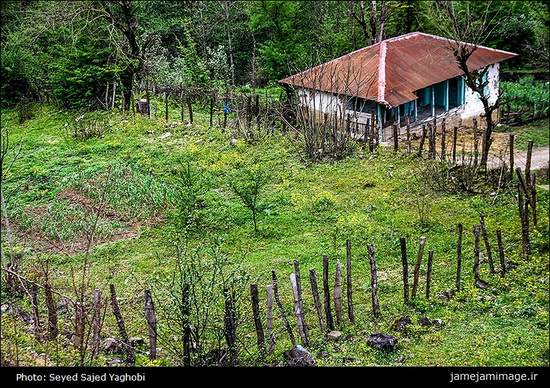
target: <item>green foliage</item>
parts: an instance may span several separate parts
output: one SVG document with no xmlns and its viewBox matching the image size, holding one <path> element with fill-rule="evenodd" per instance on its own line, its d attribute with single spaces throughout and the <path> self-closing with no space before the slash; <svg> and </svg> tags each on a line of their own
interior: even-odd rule
<svg viewBox="0 0 550 388">
<path fill-rule="evenodd" d="M 262 166 L 256 165 L 257 166 L 247 167 L 238 166 L 235 173 L 231 174 L 229 178 L 229 184 L 234 192 L 240 199 L 244 205 L 252 214 L 255 234 L 258 230 L 258 217 L 260 208 L 259 208 L 261 196 L 264 192 L 264 188 L 272 179 L 271 173 Z"/>
<path fill-rule="evenodd" d="M 537 109 L 541 115 L 549 115 L 550 87 L 550 83 L 547 81 L 535 81 L 534 76 L 526 76 L 521 78 L 516 82 L 501 82 L 500 85 L 502 89 L 502 100 L 509 104 L 511 111 L 517 111 L 521 109 L 534 109 L 536 103 Z"/>
</svg>

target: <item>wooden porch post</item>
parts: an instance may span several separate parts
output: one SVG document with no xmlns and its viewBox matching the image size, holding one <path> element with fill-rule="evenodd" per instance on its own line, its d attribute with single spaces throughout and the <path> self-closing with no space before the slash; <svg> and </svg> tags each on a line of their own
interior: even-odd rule
<svg viewBox="0 0 550 388">
<path fill-rule="evenodd" d="M 436 108 L 435 107 L 435 90 L 434 86 L 431 86 L 431 105 L 432 117 L 435 117 Z"/>
<path fill-rule="evenodd" d="M 383 140 L 383 125 L 382 108 L 380 104 L 378 104 L 377 107 L 377 112 L 379 124 L 379 141 L 382 142 Z"/>
<path fill-rule="evenodd" d="M 444 92 L 444 99 L 445 111 L 448 111 L 449 109 L 449 80 L 446 80 L 444 84 L 445 91 Z"/>
</svg>

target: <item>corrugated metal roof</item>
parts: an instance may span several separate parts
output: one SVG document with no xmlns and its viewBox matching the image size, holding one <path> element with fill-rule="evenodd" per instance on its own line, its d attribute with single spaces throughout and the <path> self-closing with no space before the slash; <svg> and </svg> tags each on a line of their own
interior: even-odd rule
<svg viewBox="0 0 550 388">
<path fill-rule="evenodd" d="M 457 47 L 457 41 L 419 32 L 414 32 L 408 34 L 385 40 L 281 80 L 278 82 L 333 93 L 360 97 L 394 107 L 417 98 L 412 92 L 463 74 L 453 53 L 453 47 Z M 478 45 L 467 62 L 469 69 L 473 71 L 518 55 L 517 54 Z"/>
</svg>

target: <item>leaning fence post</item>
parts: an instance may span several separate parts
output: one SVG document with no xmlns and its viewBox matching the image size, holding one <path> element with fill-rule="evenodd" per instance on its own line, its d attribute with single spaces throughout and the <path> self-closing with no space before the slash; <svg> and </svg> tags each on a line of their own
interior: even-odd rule
<svg viewBox="0 0 550 388">
<path fill-rule="evenodd" d="M 526 187 L 530 189 L 531 183 L 531 164 L 533 147 L 534 141 L 529 139 L 528 143 L 526 161 L 525 169 L 524 174 L 525 172 L 525 177 Z"/>
<path fill-rule="evenodd" d="M 331 309 L 330 297 L 329 284 L 329 263 L 328 256 L 324 254 L 323 261 L 323 284 L 324 304 L 327 326 L 329 330 L 334 330 L 334 324 Z"/>
<path fill-rule="evenodd" d="M 119 330 L 120 335 L 122 339 L 126 355 L 126 360 L 128 364 L 133 365 L 135 362 L 135 358 L 134 351 L 132 347 L 129 342 L 129 338 L 126 331 L 123 318 L 120 312 L 114 285 L 110 284 L 111 299 L 111 303 L 112 309 L 116 319 Z"/>
<path fill-rule="evenodd" d="M 400 238 L 401 255 L 402 261 L 402 275 L 403 279 L 404 299 L 404 304 L 408 306 L 409 299 L 408 268 L 407 258 L 406 245 L 406 239 L 404 238 Z"/>
<path fill-rule="evenodd" d="M 420 270 L 421 263 L 423 256 L 423 254 L 426 238 L 425 236 L 421 236 L 420 239 L 420 244 L 417 259 L 417 261 L 414 268 L 414 275 L 412 293 L 411 297 L 414 299 L 416 296 L 418 285 Z"/>
<path fill-rule="evenodd" d="M 371 244 L 367 244 L 367 247 L 369 255 L 369 261 L 371 269 L 371 297 L 374 317 L 378 318 L 381 316 L 379 304 L 377 294 L 378 288 L 377 273 L 377 269 L 376 265 L 374 245 Z"/>
<path fill-rule="evenodd" d="M 347 238 L 346 245 L 346 256 L 347 262 L 346 260 L 347 268 L 347 292 L 348 312 L 348 316 L 351 323 L 355 323 L 355 320 L 353 306 L 353 298 L 352 275 L 352 267 L 351 262 L 352 258 L 351 253 L 351 240 Z"/>
<path fill-rule="evenodd" d="M 299 263 L 297 260 L 294 260 L 294 264 L 296 281 L 297 290 L 299 298 L 298 300 L 300 309 L 302 314 L 303 330 L 304 328 L 305 338 L 307 339 L 307 343 L 309 343 L 309 335 L 308 328 L 306 324 L 305 315 L 305 310 L 303 304 L 302 290 Z"/>
<path fill-rule="evenodd" d="M 275 338 L 273 331 L 273 285 L 269 284 L 266 288 L 266 324 L 268 340 L 268 354 L 272 354 L 274 350 Z"/>
<path fill-rule="evenodd" d="M 486 229 L 484 215 L 483 211 L 479 211 L 480 217 L 480 222 L 481 232 L 484 242 L 489 263 L 491 275 L 492 274 L 496 273 L 495 272 L 494 266 L 491 249 Z"/>
<path fill-rule="evenodd" d="M 475 241 L 474 250 L 474 264 L 473 269 L 475 284 L 477 286 L 480 288 L 486 288 L 487 284 L 481 279 L 479 275 L 480 253 L 480 247 L 479 249 L 480 241 L 480 225 L 475 225 L 474 228 Z"/>
<path fill-rule="evenodd" d="M 153 300 L 151 295 L 150 290 L 145 290 L 145 303 L 144 312 L 147 323 L 148 330 L 149 336 L 149 359 L 154 360 L 156 359 L 157 345 L 157 322 L 155 313 Z"/>
<path fill-rule="evenodd" d="M 265 345 L 264 340 L 265 340 L 263 328 L 260 317 L 259 306 L 259 297 L 258 288 L 257 284 L 250 284 L 251 297 L 252 309 L 254 322 L 257 335 L 257 343 L 260 350 L 261 354 L 265 354 Z"/>
<path fill-rule="evenodd" d="M 311 268 L 310 272 L 310 280 L 312 291 L 314 301 L 314 305 L 316 310 L 319 322 L 321 332 L 324 333 L 325 331 L 322 312 L 322 308 L 318 290 L 316 270 Z"/>
<path fill-rule="evenodd" d="M 290 274 L 290 279 L 292 287 L 294 297 L 295 313 L 297 320 L 297 325 L 301 340 L 304 346 L 309 346 L 309 340 L 307 332 L 307 326 L 305 320 L 304 313 L 301 301 L 301 297 L 299 287 L 297 283 L 297 278 L 295 273 Z"/>
<path fill-rule="evenodd" d="M 285 312 L 279 297 L 278 288 L 278 282 L 275 271 L 272 270 L 273 292 L 275 299 L 277 305 L 286 330 L 289 335 L 291 341 L 294 346 L 296 341 L 291 327 L 289 323 Z"/>
</svg>

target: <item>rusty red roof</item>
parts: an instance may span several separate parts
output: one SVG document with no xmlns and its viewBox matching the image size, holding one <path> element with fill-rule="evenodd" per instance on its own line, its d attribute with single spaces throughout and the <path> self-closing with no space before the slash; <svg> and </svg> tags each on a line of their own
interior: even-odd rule
<svg viewBox="0 0 550 388">
<path fill-rule="evenodd" d="M 418 32 L 414 32 L 385 40 L 278 81 L 281 83 L 333 93 L 360 97 L 393 107 L 418 98 L 412 92 L 463 74 L 453 53 L 453 49 L 458 43 L 473 47 L 473 44 L 459 42 L 438 36 Z M 476 70 L 518 55 L 517 54 L 478 45 L 466 63 L 470 70 Z"/>
</svg>

